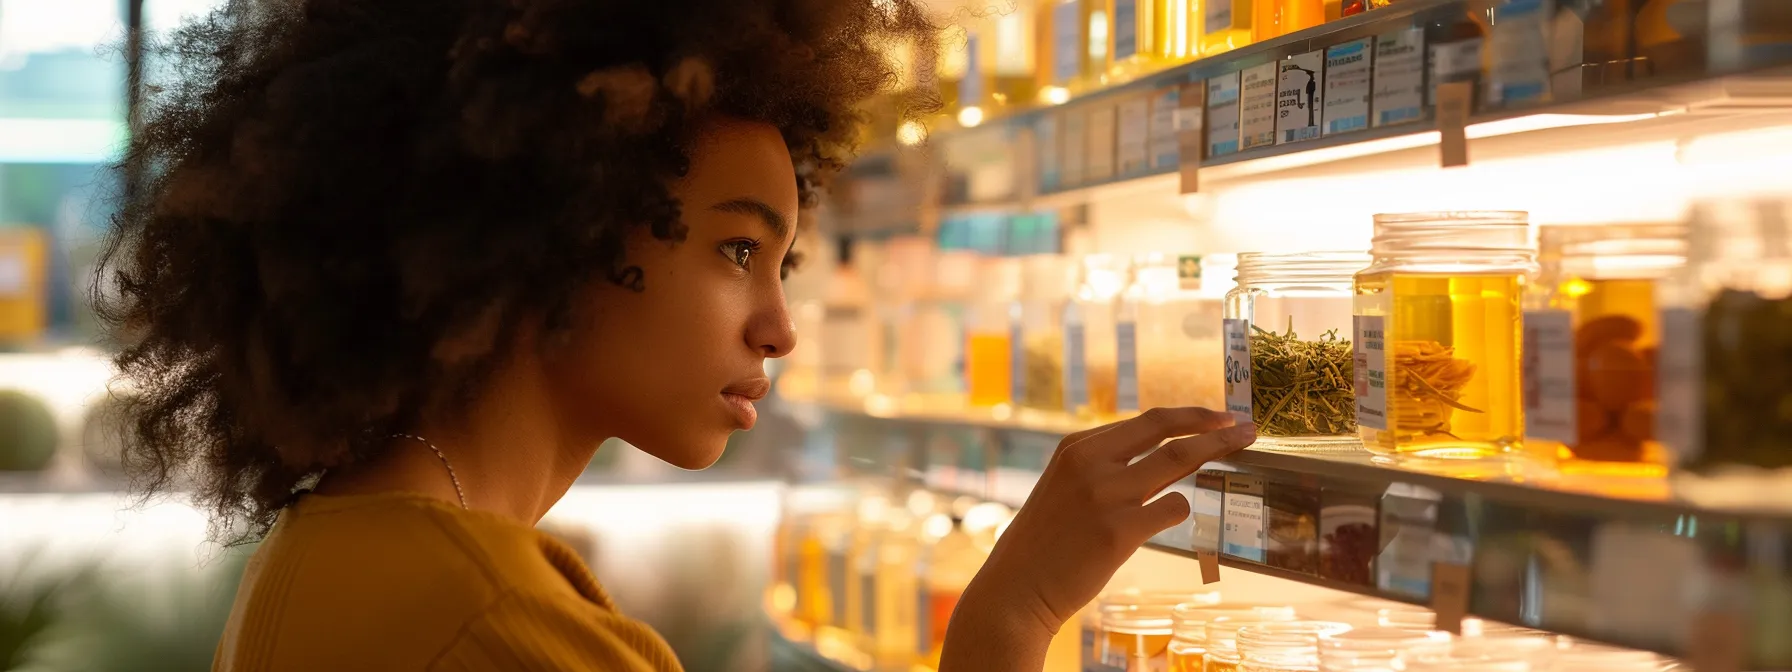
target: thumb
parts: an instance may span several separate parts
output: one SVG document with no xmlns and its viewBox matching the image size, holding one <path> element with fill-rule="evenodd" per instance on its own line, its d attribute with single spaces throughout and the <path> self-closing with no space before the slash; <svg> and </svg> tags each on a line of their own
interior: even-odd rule
<svg viewBox="0 0 1792 672">
<path fill-rule="evenodd" d="M 1144 505 L 1133 514 L 1137 531 L 1147 538 L 1186 521 L 1191 513 L 1190 504 L 1185 496 L 1178 492 L 1171 491 Z"/>
</svg>

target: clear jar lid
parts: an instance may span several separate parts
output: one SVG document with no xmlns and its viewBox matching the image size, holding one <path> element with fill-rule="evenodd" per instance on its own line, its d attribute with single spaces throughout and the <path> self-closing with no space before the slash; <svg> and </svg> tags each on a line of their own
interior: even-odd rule
<svg viewBox="0 0 1792 672">
<path fill-rule="evenodd" d="M 1205 627 L 1205 637 L 1209 650 L 1230 651 L 1238 651 L 1238 640 L 1240 631 L 1247 626 L 1290 621 L 1279 619 L 1264 619 L 1251 616 L 1221 616 L 1208 621 Z"/>
<path fill-rule="evenodd" d="M 1239 254 L 1237 264 L 1237 284 L 1239 288 L 1249 288 L 1272 284 L 1351 285 L 1354 275 L 1370 264 L 1371 256 L 1361 252 L 1325 251 L 1324 252 L 1278 253 L 1253 252 Z"/>
<path fill-rule="evenodd" d="M 1151 635 L 1171 635 L 1173 621 L 1170 607 L 1159 604 L 1134 604 L 1104 608 L 1101 612 L 1101 630 L 1105 632 Z"/>
<path fill-rule="evenodd" d="M 1245 626 L 1238 631 L 1236 646 L 1246 660 L 1257 662 L 1310 665 L 1316 665 L 1318 661 L 1319 636 L 1327 634 L 1335 634 L 1349 631 L 1352 627 L 1342 622 L 1320 621 L 1286 621 L 1257 623 Z"/>
<path fill-rule="evenodd" d="M 1375 215 L 1371 250 L 1375 264 L 1366 272 L 1375 272 L 1413 265 L 1420 271 L 1476 271 L 1491 266 L 1502 268 L 1529 268 L 1535 265 L 1535 249 L 1531 246 L 1528 213 L 1521 211 L 1442 211 Z"/>
<path fill-rule="evenodd" d="M 1545 270 L 1596 279 L 1659 279 L 1683 265 L 1687 254 L 1687 227 L 1682 224 L 1629 224 L 1625 225 L 1576 226 L 1562 225 L 1543 226 L 1539 231 L 1539 260 Z"/>
<path fill-rule="evenodd" d="M 1442 631 L 1376 627 L 1372 628 L 1357 628 L 1342 632 L 1321 634 L 1318 638 L 1319 659 L 1322 666 L 1331 666 L 1340 669 L 1357 669 L 1357 663 L 1390 663 L 1404 654 L 1439 649 L 1448 645 L 1451 637 Z"/>
<path fill-rule="evenodd" d="M 1176 606 L 1173 612 L 1176 637 L 1193 641 L 1206 641 L 1206 628 L 1209 622 L 1222 618 L 1236 618 L 1249 621 L 1293 621 L 1296 617 L 1295 609 L 1285 605 L 1234 603 L 1205 604 L 1187 603 Z"/>
<path fill-rule="evenodd" d="M 1435 612 L 1428 608 L 1409 605 L 1382 608 L 1377 611 L 1377 620 L 1380 626 L 1402 629 L 1431 630 L 1435 628 Z"/>
</svg>

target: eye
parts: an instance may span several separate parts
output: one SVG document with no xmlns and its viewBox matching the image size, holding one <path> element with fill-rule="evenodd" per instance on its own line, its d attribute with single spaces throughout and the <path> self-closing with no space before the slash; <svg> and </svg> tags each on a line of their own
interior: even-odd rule
<svg viewBox="0 0 1792 672">
<path fill-rule="evenodd" d="M 730 261 L 743 269 L 750 269 L 750 261 L 761 245 L 756 241 L 748 240 L 735 240 L 723 243 L 719 248 L 720 253 Z"/>
</svg>

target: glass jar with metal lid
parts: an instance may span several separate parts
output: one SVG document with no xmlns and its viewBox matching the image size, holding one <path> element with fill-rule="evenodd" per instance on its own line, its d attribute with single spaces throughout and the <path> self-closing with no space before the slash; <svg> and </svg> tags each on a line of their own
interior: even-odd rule
<svg viewBox="0 0 1792 672">
<path fill-rule="evenodd" d="M 1356 449 L 1356 402 L 1352 374 L 1351 334 L 1352 276 L 1369 264 L 1369 255 L 1357 252 L 1316 252 L 1292 254 L 1245 253 L 1238 256 L 1236 288 L 1227 294 L 1223 326 L 1226 409 L 1257 424 L 1259 449 Z"/>
<path fill-rule="evenodd" d="M 1189 603 L 1178 605 L 1173 611 L 1173 637 L 1169 647 L 1169 672 L 1201 672 L 1207 647 L 1206 625 L 1213 620 L 1228 617 L 1250 620 L 1277 621 L 1292 621 L 1297 617 L 1292 607 L 1277 605 L 1254 605 L 1235 603 L 1223 603 L 1210 605 Z"/>
<path fill-rule="evenodd" d="M 1354 331 L 1359 386 L 1357 419 L 1364 446 L 1375 453 L 1445 459 L 1482 459 L 1519 454 L 1523 447 L 1523 413 L 1519 376 L 1522 294 L 1537 271 L 1526 212 L 1441 212 L 1376 215 L 1372 246 L 1373 264 L 1357 274 Z"/>
<path fill-rule="evenodd" d="M 1655 296 L 1657 283 L 1685 263 L 1686 228 L 1680 224 L 1640 224 L 1605 226 L 1544 226 L 1539 230 L 1539 279 L 1525 295 L 1523 362 L 1525 438 L 1531 452 L 1559 459 L 1564 471 L 1659 477 L 1665 475 L 1667 459 L 1654 434 L 1658 406 L 1654 388 L 1661 332 Z"/>
<path fill-rule="evenodd" d="M 1254 624 L 1241 628 L 1237 636 L 1237 646 L 1242 658 L 1241 672 L 1316 672 L 1318 668 L 1318 636 L 1350 631 L 1351 626 L 1342 622 L 1320 621 L 1291 621 Z"/>
</svg>

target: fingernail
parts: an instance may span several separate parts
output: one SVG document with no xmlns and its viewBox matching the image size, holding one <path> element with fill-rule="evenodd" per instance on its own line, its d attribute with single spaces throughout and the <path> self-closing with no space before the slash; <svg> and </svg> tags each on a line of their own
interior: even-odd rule
<svg viewBox="0 0 1792 672">
<path fill-rule="evenodd" d="M 1227 429 L 1230 438 L 1242 444 L 1247 444 L 1255 440 L 1257 427 L 1254 423 L 1248 422 L 1243 422 Z"/>
</svg>

